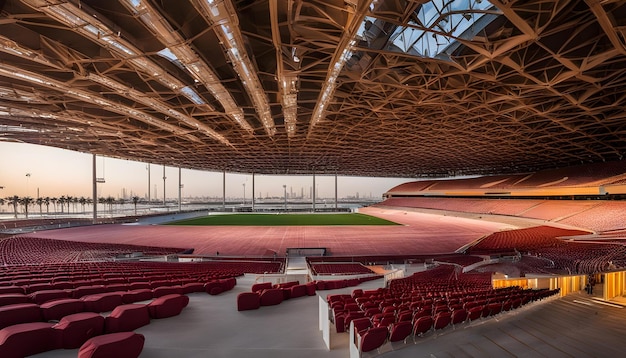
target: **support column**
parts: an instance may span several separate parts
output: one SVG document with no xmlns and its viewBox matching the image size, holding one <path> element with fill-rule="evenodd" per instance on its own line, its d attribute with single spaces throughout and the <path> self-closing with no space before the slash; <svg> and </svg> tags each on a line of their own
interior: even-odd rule
<svg viewBox="0 0 626 358">
<path fill-rule="evenodd" d="M 163 206 L 166 207 L 166 184 L 165 165 L 163 165 L 163 200 Z"/>
<path fill-rule="evenodd" d="M 182 210 L 182 190 L 183 186 L 181 180 L 181 168 L 179 165 L 178 170 L 178 211 L 181 212 Z"/>
<path fill-rule="evenodd" d="M 316 184 L 315 179 L 316 181 L 315 173 L 313 173 L 313 177 L 312 196 L 312 211 L 315 212 L 316 208 Z"/>
<path fill-rule="evenodd" d="M 223 170 L 223 203 L 222 207 L 223 211 L 226 211 L 226 174 L 225 170 Z"/>
<path fill-rule="evenodd" d="M 150 195 L 151 186 L 150 179 L 151 181 L 150 175 L 151 177 L 150 168 L 150 163 L 147 164 L 148 178 L 148 188 L 147 193 L 148 205 L 150 205 L 151 199 L 151 193 Z"/>
<path fill-rule="evenodd" d="M 95 224 L 97 221 L 97 206 L 98 200 L 97 195 L 97 191 L 96 158 L 96 154 L 92 154 L 92 185 L 93 207 L 93 223 Z"/>
<path fill-rule="evenodd" d="M 335 174 L 335 211 L 339 210 L 338 209 L 338 185 L 337 174 Z"/>
<path fill-rule="evenodd" d="M 254 211 L 255 207 L 255 174 L 253 171 L 252 176 L 252 205 L 252 211 Z"/>
</svg>

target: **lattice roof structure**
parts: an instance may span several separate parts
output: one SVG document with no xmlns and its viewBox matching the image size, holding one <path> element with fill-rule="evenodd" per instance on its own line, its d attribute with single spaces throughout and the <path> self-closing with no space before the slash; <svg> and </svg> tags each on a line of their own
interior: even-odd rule
<svg viewBox="0 0 626 358">
<path fill-rule="evenodd" d="M 89 0 L 2 0 L 0 28 L 0 140 L 32 143 L 103 155 L 195 169 L 266 174 L 326 174 L 411 177 L 459 174 L 517 173 L 584 163 L 621 160 L 626 147 L 626 2 L 610 0 L 532 0 L 528 1 L 478 0 Z"/>
</svg>

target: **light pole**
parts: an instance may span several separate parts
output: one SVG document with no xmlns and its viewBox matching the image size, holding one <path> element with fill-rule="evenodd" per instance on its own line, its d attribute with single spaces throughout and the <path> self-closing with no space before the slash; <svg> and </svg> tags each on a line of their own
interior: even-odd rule
<svg viewBox="0 0 626 358">
<path fill-rule="evenodd" d="M 242 206 L 245 206 L 245 183 L 241 184 L 243 185 L 243 202 Z"/>
<path fill-rule="evenodd" d="M 283 185 L 284 191 L 284 210 L 287 211 L 287 198 L 286 185 Z"/>
</svg>

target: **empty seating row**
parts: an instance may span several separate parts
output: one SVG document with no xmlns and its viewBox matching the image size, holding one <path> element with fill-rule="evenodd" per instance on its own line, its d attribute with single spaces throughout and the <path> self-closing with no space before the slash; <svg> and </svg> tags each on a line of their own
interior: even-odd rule
<svg viewBox="0 0 626 358">
<path fill-rule="evenodd" d="M 242 292 L 237 297 L 237 310 L 239 311 L 259 309 L 262 306 L 278 305 L 284 301 L 289 299 L 315 295 L 316 289 L 315 283 L 311 282 L 304 284 L 303 285 L 296 281 L 288 283 L 273 285 L 269 282 L 252 285 L 252 292 Z"/>
<path fill-rule="evenodd" d="M 138 337 L 130 333 L 134 330 L 150 323 L 150 319 L 157 319 L 171 317 L 179 314 L 188 305 L 189 297 L 182 295 L 175 294 L 161 297 L 154 300 L 148 304 L 130 304 L 118 306 L 106 318 L 97 313 L 89 312 L 77 313 L 62 317 L 58 323 L 40 322 L 32 322 L 12 324 L 0 330 L 0 356 L 4 358 L 22 357 L 56 349 L 71 349 L 80 348 L 78 357 L 109 357 L 113 356 L 134 357 L 138 356 L 143 347 L 143 336 Z M 133 344 L 125 341 L 129 339 L 136 340 Z"/>
<path fill-rule="evenodd" d="M 312 271 L 315 275 L 338 275 L 361 274 L 373 274 L 374 272 L 368 268 L 359 263 L 309 263 L 310 267 Z"/>
<path fill-rule="evenodd" d="M 329 290 L 338 289 L 357 286 L 364 282 L 375 280 L 383 278 L 383 276 L 378 275 L 374 276 L 370 276 L 355 278 L 339 280 L 315 280 L 316 288 L 318 290 Z"/>
<path fill-rule="evenodd" d="M 454 280 L 444 277 L 449 276 L 450 268 L 442 267 L 431 270 L 429 274 L 421 273 L 412 277 L 392 281 L 389 288 L 381 288 L 376 290 L 364 291 L 359 289 L 353 290 L 351 294 L 327 294 L 327 300 L 330 312 L 329 316 L 333 322 L 337 332 L 344 332 L 352 320 L 365 317 L 371 320 L 374 326 L 384 326 L 403 321 L 412 321 L 422 316 L 435 316 L 440 313 L 452 313 L 462 310 L 468 311 L 477 306 L 481 306 L 481 314 L 493 315 L 497 304 L 501 309 L 508 310 L 515 308 L 543 296 L 544 291 L 530 290 L 524 290 L 518 287 L 510 287 L 499 289 L 493 289 L 489 286 L 482 283 L 482 278 L 477 281 L 467 280 L 459 281 L 460 276 L 454 276 Z M 396 281 L 406 283 L 401 285 L 392 285 Z M 429 280 L 435 280 L 435 284 Z"/>
<path fill-rule="evenodd" d="M 0 307 L 11 304 L 24 303 L 33 303 L 42 305 L 50 301 L 74 299 L 81 299 L 88 302 L 87 296 L 100 295 L 107 293 L 117 293 L 122 297 L 122 301 L 126 303 L 130 303 L 158 297 L 169 294 L 186 294 L 196 292 L 206 292 L 210 294 L 217 294 L 232 289 L 236 284 L 236 278 L 229 278 L 227 279 L 216 280 L 205 283 L 197 282 L 188 283 L 181 285 L 174 285 L 178 281 L 165 281 L 149 283 L 136 283 L 128 284 L 83 286 L 72 289 L 53 289 L 37 291 L 27 295 L 20 293 L 21 288 L 16 286 L 10 286 L 0 287 Z"/>
<path fill-rule="evenodd" d="M 114 258 L 119 255 L 137 252 L 141 252 L 147 255 L 159 255 L 174 254 L 186 250 L 181 248 L 171 248 L 117 244 L 112 244 L 80 242 L 29 237 L 15 236 L 0 240 L 0 262 L 4 264 L 30 264 L 90 261 Z"/>
<path fill-rule="evenodd" d="M 182 283 L 198 281 L 206 281 L 240 276 L 246 273 L 263 273 L 267 272 L 276 273 L 282 272 L 285 261 L 247 260 L 220 260 L 182 263 L 178 262 L 88 262 L 36 265 L 6 265 L 0 266 L 0 286 L 20 286 L 31 291 L 37 290 L 39 285 L 64 285 L 56 288 L 71 288 L 88 284 L 90 282 L 94 284 L 119 284 L 162 280 L 173 281 L 178 280 Z"/>
<path fill-rule="evenodd" d="M 0 330 L 0 355 L 4 358 L 20 358 L 57 349 L 74 349 L 79 348 L 78 358 L 115 357 L 122 357 L 131 358 L 138 357 L 143 348 L 145 336 L 129 331 L 105 334 L 101 330 L 103 318 L 97 315 L 89 317 L 76 317 L 73 322 L 64 321 L 57 324 L 41 322 L 27 323 L 15 325 Z"/>
<path fill-rule="evenodd" d="M 588 234 L 585 231 L 565 229 L 548 226 L 538 226 L 536 227 L 496 232 L 484 238 L 471 248 L 469 252 L 478 253 L 484 252 L 489 253 L 500 251 L 511 251 L 514 249 L 521 252 L 530 251 L 545 247 L 560 246 L 565 244 L 556 237 L 580 235 Z"/>
<path fill-rule="evenodd" d="M 434 313 L 429 310 L 420 310 L 415 312 L 403 311 L 396 315 L 392 312 L 382 313 L 369 317 L 361 311 L 350 312 L 346 319 L 346 329 L 352 328 L 353 343 L 358 349 L 359 353 L 369 352 L 377 349 L 387 342 L 393 345 L 403 345 L 412 337 L 414 342 L 430 332 L 436 332 L 468 322 L 497 315 L 518 307 L 523 303 L 522 299 L 514 300 L 510 299 L 504 302 L 495 302 L 474 306 L 468 309 L 461 308 L 450 311 L 444 310 Z M 541 290 L 528 297 L 535 299 L 540 299 L 556 294 L 559 290 Z M 335 318 L 335 324 L 342 322 Z"/>
<path fill-rule="evenodd" d="M 16 324 L 41 321 L 54 321 L 59 320 L 66 316 L 83 312 L 90 312 L 97 313 L 113 311 L 118 307 L 140 301 L 153 299 L 153 296 L 148 291 L 144 297 L 138 292 L 129 298 L 124 296 L 118 292 L 111 292 L 85 296 L 81 299 L 61 299 L 47 302 L 41 305 L 33 303 L 22 303 L 12 304 L 0 307 L 0 329 Z M 158 306 L 163 302 L 175 306 L 173 302 L 168 302 L 174 297 L 181 297 L 177 299 L 188 302 L 188 296 L 176 293 L 161 296 L 153 300 L 147 307 Z M 153 314 L 159 314 L 156 310 Z"/>
</svg>

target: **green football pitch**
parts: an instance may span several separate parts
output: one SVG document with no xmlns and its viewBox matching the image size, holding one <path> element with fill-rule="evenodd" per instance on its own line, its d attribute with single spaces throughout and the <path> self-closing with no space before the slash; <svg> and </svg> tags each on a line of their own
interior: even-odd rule
<svg viewBox="0 0 626 358">
<path fill-rule="evenodd" d="M 310 226 L 333 225 L 399 225 L 396 223 L 375 217 L 362 214 L 226 214 L 224 215 L 211 215 L 203 217 L 186 220 L 177 221 L 168 223 L 167 225 L 183 225 L 206 226 Z"/>
</svg>

